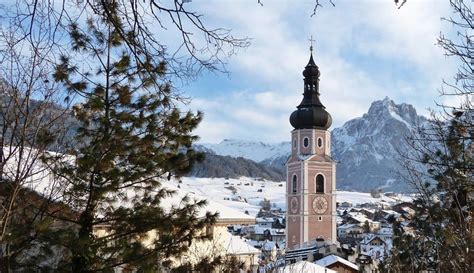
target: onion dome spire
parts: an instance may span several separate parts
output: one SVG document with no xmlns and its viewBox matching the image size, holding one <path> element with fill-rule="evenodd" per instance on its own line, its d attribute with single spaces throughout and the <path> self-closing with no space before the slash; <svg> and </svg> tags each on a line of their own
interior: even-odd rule
<svg viewBox="0 0 474 273">
<path fill-rule="evenodd" d="M 290 117 L 290 124 L 296 129 L 326 129 L 330 127 L 332 123 L 332 119 L 329 113 L 325 110 L 325 106 L 321 102 L 319 96 L 319 79 L 320 73 L 319 68 L 314 61 L 312 53 L 312 44 L 310 48 L 311 53 L 309 61 L 303 72 L 304 80 L 304 88 L 303 99 L 297 107 L 297 110 L 292 113 Z"/>
</svg>

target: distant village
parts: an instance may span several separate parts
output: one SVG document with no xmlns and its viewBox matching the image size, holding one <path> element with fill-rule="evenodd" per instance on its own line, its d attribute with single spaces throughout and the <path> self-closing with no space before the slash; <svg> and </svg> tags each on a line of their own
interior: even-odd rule
<svg viewBox="0 0 474 273">
<path fill-rule="evenodd" d="M 392 247 L 393 231 L 393 224 L 398 221 L 403 227 L 405 232 L 411 232 L 407 221 L 414 215 L 413 204 L 408 202 L 389 203 L 382 201 L 377 203 L 366 203 L 354 205 L 349 202 L 337 203 L 337 243 L 329 243 L 323 240 L 314 240 L 306 243 L 296 251 L 285 251 L 286 225 L 285 211 L 280 208 L 276 208 L 262 201 L 262 207 L 253 224 L 228 224 L 227 229 L 233 236 L 237 236 L 246 243 L 252 246 L 247 253 L 240 252 L 239 256 L 250 256 L 255 259 L 247 264 L 247 270 L 263 273 L 268 272 L 280 272 L 275 270 L 298 263 L 301 268 L 310 268 L 309 263 L 339 272 L 376 272 L 378 265 L 388 254 Z M 385 193 L 384 195 L 396 199 L 397 193 Z M 244 258 L 242 260 L 253 260 L 250 258 Z"/>
</svg>

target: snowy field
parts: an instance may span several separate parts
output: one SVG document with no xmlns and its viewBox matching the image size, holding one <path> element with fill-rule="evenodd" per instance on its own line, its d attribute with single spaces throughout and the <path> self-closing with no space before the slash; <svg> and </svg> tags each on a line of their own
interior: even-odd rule
<svg viewBox="0 0 474 273">
<path fill-rule="evenodd" d="M 260 208 L 260 203 L 264 198 L 269 199 L 273 206 L 286 210 L 285 194 L 286 186 L 286 182 L 261 181 L 251 178 L 244 177 L 237 179 L 213 178 L 206 178 L 184 177 L 179 185 L 181 191 L 193 193 L 196 195 L 242 212 L 248 211 L 249 214 L 255 216 L 258 212 Z M 380 198 L 372 198 L 369 193 L 342 191 L 337 191 L 337 202 L 349 202 L 354 205 L 364 203 L 378 203 L 385 202 L 391 204 L 403 201 L 410 201 L 412 197 L 406 196 L 391 197 L 383 196 Z M 177 182 L 173 180 L 165 183 L 172 183 L 175 188 L 177 186 Z"/>
</svg>

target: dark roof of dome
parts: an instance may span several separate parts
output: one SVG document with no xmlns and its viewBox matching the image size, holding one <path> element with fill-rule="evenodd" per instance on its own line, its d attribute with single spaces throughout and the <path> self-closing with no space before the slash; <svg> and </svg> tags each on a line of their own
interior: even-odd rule
<svg viewBox="0 0 474 273">
<path fill-rule="evenodd" d="M 309 107 L 305 108 L 300 108 L 292 113 L 290 117 L 290 122 L 292 126 L 296 129 L 328 129 L 332 123 L 332 119 L 329 113 L 322 107 Z"/>
<path fill-rule="evenodd" d="M 315 63 L 311 53 L 310 59 L 303 72 L 304 80 L 304 88 L 303 99 L 299 106 L 296 107 L 299 108 L 290 115 L 290 124 L 296 129 L 311 129 L 315 128 L 320 129 L 328 129 L 332 123 L 332 119 L 329 113 L 325 110 L 325 106 L 320 102 L 319 95 L 319 79 L 320 73 L 319 68 Z"/>
</svg>

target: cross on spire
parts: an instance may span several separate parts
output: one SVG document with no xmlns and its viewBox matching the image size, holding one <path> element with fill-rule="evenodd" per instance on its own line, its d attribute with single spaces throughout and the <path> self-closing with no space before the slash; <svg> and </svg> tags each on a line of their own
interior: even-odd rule
<svg viewBox="0 0 474 273">
<path fill-rule="evenodd" d="M 312 53 L 313 49 L 313 42 L 315 41 L 312 36 L 312 34 L 309 40 L 310 42 L 310 50 Z"/>
</svg>

